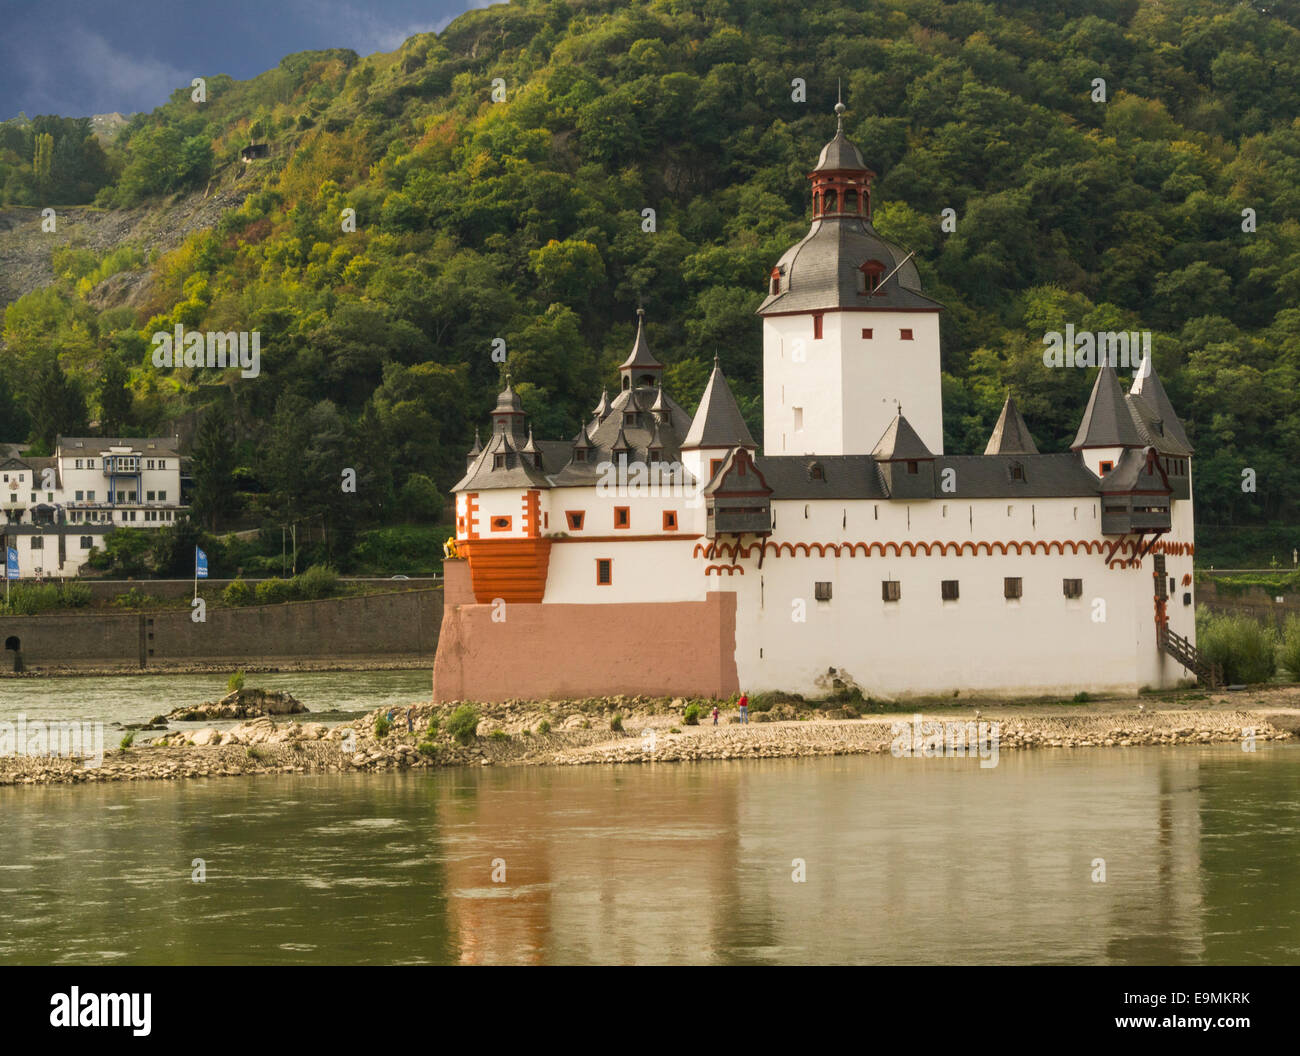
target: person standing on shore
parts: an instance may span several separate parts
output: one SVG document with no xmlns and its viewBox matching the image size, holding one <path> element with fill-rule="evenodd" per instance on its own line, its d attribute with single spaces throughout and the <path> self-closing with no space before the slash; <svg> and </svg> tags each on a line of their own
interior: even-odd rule
<svg viewBox="0 0 1300 1056">
<path fill-rule="evenodd" d="M 413 723 L 413 717 L 414 707 L 409 705 L 406 711 L 406 719 L 408 732 L 413 732 L 414 728 Z"/>
<path fill-rule="evenodd" d="M 716 704 L 712 710 L 713 725 L 718 725 L 719 710 Z"/>
<path fill-rule="evenodd" d="M 740 722 L 743 724 L 748 724 L 748 698 L 746 694 L 742 692 L 739 701 Z"/>
</svg>

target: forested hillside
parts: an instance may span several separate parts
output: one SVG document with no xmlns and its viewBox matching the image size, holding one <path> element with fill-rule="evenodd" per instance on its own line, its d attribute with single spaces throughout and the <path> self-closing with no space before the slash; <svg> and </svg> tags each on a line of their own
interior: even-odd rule
<svg viewBox="0 0 1300 1056">
<path fill-rule="evenodd" d="M 630 347 L 638 303 L 675 398 L 692 408 L 716 351 L 755 427 L 761 414 L 759 305 L 771 263 L 808 228 L 807 173 L 832 130 L 837 79 L 843 81 L 847 131 L 877 172 L 876 227 L 916 251 L 926 291 L 942 302 L 947 450 L 981 452 L 1006 391 L 1014 393 L 1042 451 L 1066 448 L 1085 405 L 1092 372 L 1043 367 L 1045 330 L 1153 330 L 1157 366 L 1194 442 L 1198 516 L 1210 541 L 1217 526 L 1295 523 L 1300 485 L 1300 6 L 1205 0 L 1069 0 L 1063 3 L 900 0 L 792 4 L 778 0 L 526 0 L 471 12 L 390 54 L 300 53 L 247 83 L 209 75 L 202 104 L 187 85 L 101 148 L 76 121 L 0 126 L 0 202 L 33 207 L 87 202 L 113 209 L 237 185 L 251 191 L 240 208 L 169 253 L 128 245 L 106 256 L 75 246 L 57 251 L 56 284 L 7 306 L 0 355 L 0 441 L 28 436 L 41 447 L 96 420 L 109 432 L 154 432 L 199 416 L 199 508 L 206 523 L 321 517 L 345 544 L 354 526 L 398 516 L 425 517 L 453 481 L 500 382 L 492 342 L 504 338 L 513 375 L 540 437 L 572 436 Z M 154 369 L 148 336 L 175 327 L 261 332 L 261 376 Z M 124 273 L 147 282 L 129 307 L 110 295 Z M 340 467 L 358 470 L 357 495 L 340 493 Z M 267 142 L 267 160 L 241 163 L 241 147 Z M 1258 492 L 1241 491 L 1243 467 L 1257 471 Z M 956 210 L 956 231 L 941 231 L 942 210 Z M 807 81 L 807 102 L 792 99 L 796 77 Z"/>
</svg>

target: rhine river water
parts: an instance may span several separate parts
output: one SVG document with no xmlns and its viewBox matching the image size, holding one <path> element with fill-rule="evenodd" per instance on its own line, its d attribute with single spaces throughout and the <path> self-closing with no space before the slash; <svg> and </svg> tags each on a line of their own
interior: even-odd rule
<svg viewBox="0 0 1300 1056">
<path fill-rule="evenodd" d="M 0 788 L 0 963 L 920 963 L 1295 964 L 1300 953 L 1300 744 L 1262 745 L 1252 754 L 1233 746 L 1005 752 L 992 770 L 973 760 L 878 756 L 572 768 L 492 768 L 349 775 L 294 775 L 82 786 Z M 195 858 L 205 862 L 205 882 L 194 882 Z M 372 676 L 334 675 L 338 687 Z"/>
</svg>

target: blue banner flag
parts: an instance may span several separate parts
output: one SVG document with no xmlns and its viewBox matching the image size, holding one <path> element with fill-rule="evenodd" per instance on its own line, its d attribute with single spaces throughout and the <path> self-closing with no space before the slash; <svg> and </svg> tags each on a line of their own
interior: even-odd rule
<svg viewBox="0 0 1300 1056">
<path fill-rule="evenodd" d="M 16 548 L 12 547 L 7 547 L 6 572 L 6 578 L 11 579 L 17 579 L 19 576 L 18 553 Z"/>
<path fill-rule="evenodd" d="M 208 559 L 206 553 L 196 546 L 196 578 L 208 578 Z"/>
</svg>

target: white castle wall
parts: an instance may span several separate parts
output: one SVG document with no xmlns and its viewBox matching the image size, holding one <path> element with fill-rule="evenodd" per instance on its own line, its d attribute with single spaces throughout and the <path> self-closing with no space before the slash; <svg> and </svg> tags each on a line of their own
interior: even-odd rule
<svg viewBox="0 0 1300 1056">
<path fill-rule="evenodd" d="M 764 453 L 770 455 L 824 454 L 870 454 L 900 407 L 931 453 L 943 454 L 942 411 L 938 312 L 828 312 L 823 315 L 823 338 L 814 340 L 813 315 L 772 316 L 764 318 Z M 912 330 L 912 340 L 901 340 L 902 329 Z M 862 338 L 862 329 L 871 329 L 871 339 Z"/>
</svg>

